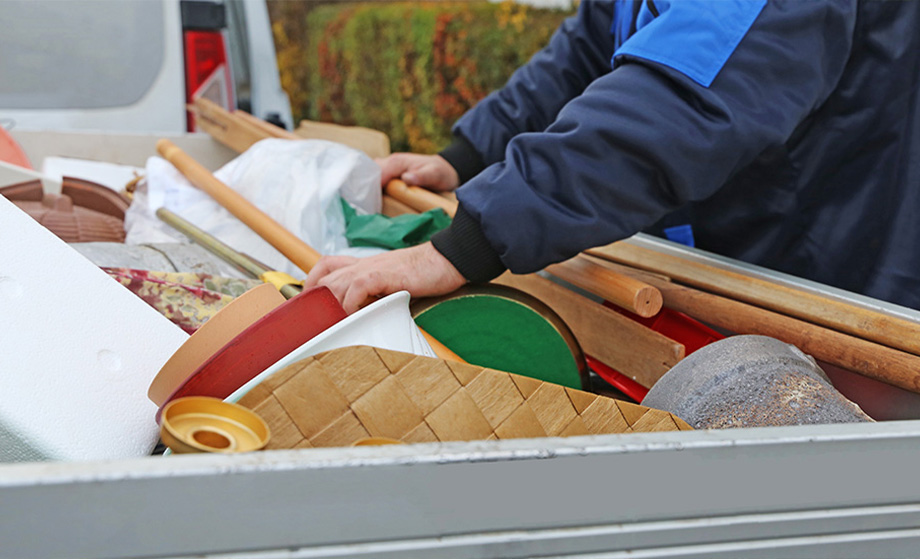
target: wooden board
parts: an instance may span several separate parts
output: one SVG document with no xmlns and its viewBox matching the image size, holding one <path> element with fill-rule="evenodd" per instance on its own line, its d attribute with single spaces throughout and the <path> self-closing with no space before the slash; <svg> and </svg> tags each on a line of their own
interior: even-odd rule
<svg viewBox="0 0 920 559">
<path fill-rule="evenodd" d="M 499 284 L 515 287 L 536 297 L 553 309 L 569 326 L 585 353 L 592 356 L 649 389 L 659 378 L 684 357 L 685 349 L 683 345 L 629 319 L 616 312 L 551 281 L 536 275 L 515 275 L 507 273 L 492 281 Z"/>
<path fill-rule="evenodd" d="M 198 127 L 229 148 L 239 153 L 246 151 L 251 145 L 263 139 L 273 137 L 262 128 L 240 118 L 227 111 L 215 103 L 203 98 L 199 98 L 187 107 L 195 116 Z"/>
<path fill-rule="evenodd" d="M 259 413 L 268 423 L 273 435 L 268 448 L 296 448 L 330 446 L 348 446 L 368 437 L 383 437 L 409 443 L 466 440 L 477 440 L 660 431 L 691 430 L 688 424 L 669 413 L 500 371 L 366 346 L 353 346 L 320 354 L 293 364 L 275 374 L 240 399 L 239 403 Z"/>
<path fill-rule="evenodd" d="M 307 139 L 319 139 L 337 142 L 362 151 L 372 158 L 381 158 L 390 155 L 390 142 L 388 137 L 385 133 L 372 129 L 355 126 L 344 126 L 336 124 L 302 120 L 295 132 L 298 136 Z"/>
</svg>

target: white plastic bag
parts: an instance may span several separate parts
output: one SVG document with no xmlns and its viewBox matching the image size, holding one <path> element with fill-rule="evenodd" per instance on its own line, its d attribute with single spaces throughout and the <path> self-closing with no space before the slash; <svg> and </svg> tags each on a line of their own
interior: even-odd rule
<svg viewBox="0 0 920 559">
<path fill-rule="evenodd" d="M 380 252 L 379 249 L 349 248 L 345 236 L 345 223 L 339 196 L 363 213 L 378 213 L 381 207 L 380 168 L 362 152 L 329 141 L 265 139 L 259 142 L 217 171 L 214 175 L 322 254 L 349 254 L 359 256 Z M 183 236 L 162 223 L 155 215 L 156 209 L 164 206 L 214 236 L 234 249 L 255 258 L 270 267 L 300 277 L 306 275 L 280 253 L 207 195 L 194 187 L 171 164 L 156 156 L 147 161 L 145 179 L 126 215 L 127 244 L 133 244 L 187 240 Z"/>
</svg>

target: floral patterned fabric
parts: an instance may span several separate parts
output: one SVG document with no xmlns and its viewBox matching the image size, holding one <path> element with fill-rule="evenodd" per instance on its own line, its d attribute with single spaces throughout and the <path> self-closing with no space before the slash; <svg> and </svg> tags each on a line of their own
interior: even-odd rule
<svg viewBox="0 0 920 559">
<path fill-rule="evenodd" d="M 261 280 L 229 278 L 199 273 L 173 272 L 161 272 L 120 268 L 110 268 L 102 267 L 104 271 L 184 330 L 190 334 L 194 332 L 224 306 L 242 293 L 262 283 Z"/>
</svg>

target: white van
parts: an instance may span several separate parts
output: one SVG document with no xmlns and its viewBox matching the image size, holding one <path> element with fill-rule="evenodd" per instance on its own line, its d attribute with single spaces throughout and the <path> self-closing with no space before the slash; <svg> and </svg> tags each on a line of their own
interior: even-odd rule
<svg viewBox="0 0 920 559">
<path fill-rule="evenodd" d="M 292 121 L 289 99 L 281 87 L 265 0 L 163 0 L 129 1 L 93 0 L 1 0 L 0 5 L 0 125 L 8 129 L 58 130 L 95 130 L 173 134 L 196 130 L 185 104 L 201 95 L 229 109 L 239 108 L 290 129 Z"/>
</svg>

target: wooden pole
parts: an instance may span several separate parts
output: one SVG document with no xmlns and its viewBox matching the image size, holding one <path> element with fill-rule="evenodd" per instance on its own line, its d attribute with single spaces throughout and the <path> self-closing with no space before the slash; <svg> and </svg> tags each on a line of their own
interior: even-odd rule
<svg viewBox="0 0 920 559">
<path fill-rule="evenodd" d="M 594 262 L 586 256 L 578 255 L 572 259 L 546 268 L 548 273 L 609 301 L 642 317 L 650 317 L 656 315 L 661 309 L 663 301 L 660 291 L 653 286 L 632 277 L 617 273 Z"/>
<path fill-rule="evenodd" d="M 622 242 L 585 251 L 590 255 L 636 268 L 665 275 L 681 283 L 791 316 L 898 349 L 920 356 L 920 324 L 778 284 L 728 271 Z"/>
<path fill-rule="evenodd" d="M 413 186 L 409 186 L 401 180 L 394 179 L 388 182 L 384 189 L 384 193 L 401 203 L 412 208 L 417 211 L 422 212 L 437 208 L 444 210 L 447 215 L 453 218 L 456 213 L 457 207 L 457 203 L 424 188 Z"/>
<path fill-rule="evenodd" d="M 920 357 L 901 351 L 765 309 L 665 281 L 644 272 L 601 260 L 594 259 L 601 265 L 621 273 L 638 278 L 658 288 L 663 296 L 665 306 L 686 314 L 712 325 L 740 334 L 757 334 L 773 337 L 796 346 L 804 352 L 818 359 L 844 368 L 871 378 L 915 392 L 920 392 Z"/>
<path fill-rule="evenodd" d="M 157 152 L 171 163 L 194 185 L 207 193 L 231 213 L 283 254 L 303 271 L 308 273 L 319 260 L 320 254 L 302 240 L 215 177 L 204 167 L 167 139 L 162 139 L 157 142 Z"/>
</svg>

